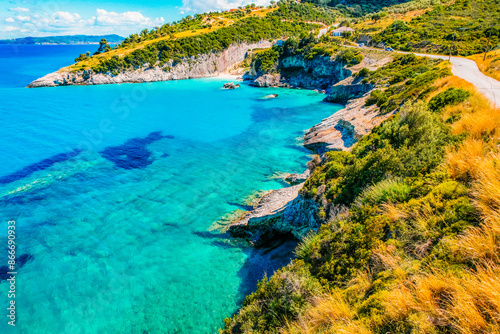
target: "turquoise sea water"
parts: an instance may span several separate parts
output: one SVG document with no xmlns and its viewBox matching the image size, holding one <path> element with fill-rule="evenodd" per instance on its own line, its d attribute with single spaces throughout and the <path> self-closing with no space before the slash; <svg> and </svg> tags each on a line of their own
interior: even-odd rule
<svg viewBox="0 0 500 334">
<path fill-rule="evenodd" d="M 7 221 L 15 218 L 18 265 L 16 281 L 17 323 L 15 329 L 7 325 L 7 319 L 0 311 L 0 333 L 214 333 L 222 324 L 222 319 L 235 312 L 244 295 L 256 286 L 254 282 L 279 264 L 279 259 L 245 248 L 236 247 L 225 238 L 211 231 L 215 221 L 239 208 L 238 204 L 254 191 L 280 188 L 284 184 L 270 176 L 282 172 L 302 172 L 310 156 L 300 145 L 302 132 L 337 110 L 340 106 L 322 103 L 322 95 L 309 91 L 252 88 L 245 85 L 236 90 L 221 90 L 223 79 L 217 78 L 158 83 L 28 89 L 23 87 L 34 79 L 71 62 L 75 56 L 88 50 L 90 46 L 0 46 L 0 94 L 3 98 L 0 107 L 0 267 L 7 262 Z M 2 310 L 8 306 L 7 280 L 0 281 L 0 301 Z M 262 97 L 272 93 L 280 94 L 278 98 L 267 100 Z"/>
</svg>

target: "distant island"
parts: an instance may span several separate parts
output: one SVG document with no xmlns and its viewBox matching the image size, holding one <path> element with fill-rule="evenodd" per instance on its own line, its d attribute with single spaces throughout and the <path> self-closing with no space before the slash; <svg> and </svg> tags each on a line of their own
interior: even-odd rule
<svg viewBox="0 0 500 334">
<path fill-rule="evenodd" d="M 117 44 L 122 42 L 125 38 L 115 34 L 108 35 L 73 35 L 57 36 L 35 37 L 28 37 L 4 40 L 0 40 L 0 44 L 99 44 L 101 39 L 105 39 L 111 44 Z"/>
</svg>

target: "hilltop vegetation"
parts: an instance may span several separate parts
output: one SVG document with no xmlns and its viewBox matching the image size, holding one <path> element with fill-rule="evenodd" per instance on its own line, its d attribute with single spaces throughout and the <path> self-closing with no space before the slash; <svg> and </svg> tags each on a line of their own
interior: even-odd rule
<svg viewBox="0 0 500 334">
<path fill-rule="evenodd" d="M 326 6 L 333 7 L 348 16 L 353 17 L 361 17 L 365 15 L 375 13 L 382 10 L 395 5 L 408 3 L 411 2 L 416 2 L 418 1 L 404 0 L 382 0 L 378 1 L 362 0 L 347 0 L 343 1 L 337 0 L 306 0 L 306 2 L 314 4 L 320 6 Z"/>
<path fill-rule="evenodd" d="M 358 142 L 351 152 L 329 152 L 321 159 L 316 159 L 318 164 L 301 193 L 320 204 L 320 214 L 326 222 L 316 234 L 309 235 L 296 250 L 297 259 L 286 267 L 260 282 L 256 292 L 247 297 L 239 313 L 226 321 L 223 333 L 500 333 L 500 261 L 497 253 L 499 245 L 500 183 L 498 141 L 500 119 L 484 98 L 462 80 L 451 76 L 447 63 L 403 54 L 375 72 L 364 71 L 365 80 L 381 85 L 380 92 L 372 96 L 375 103 L 383 102 L 380 107 L 399 111 Z"/>
<path fill-rule="evenodd" d="M 357 26 L 360 35 L 365 34 L 372 35 L 374 43 L 383 42 L 397 49 L 408 51 L 415 51 L 448 54 L 467 56 L 484 52 L 491 32 L 490 46 L 497 46 L 500 42 L 500 0 L 457 0 L 449 4 L 444 5 L 437 4 L 432 9 L 407 21 L 403 20 L 395 20 L 385 27 L 378 26 L 382 29 L 377 32 L 377 24 L 361 23 Z M 390 20 L 390 16 L 385 19 Z"/>
<path fill-rule="evenodd" d="M 209 13 L 193 17 L 189 16 L 174 24 L 167 24 L 150 31 L 144 30 L 139 34 L 134 34 L 126 38 L 122 43 L 112 50 L 96 57 L 78 58 L 79 63 L 73 66 L 72 70 L 90 69 L 96 73 L 109 73 L 116 74 L 123 70 L 134 69 L 146 66 L 163 66 L 166 62 L 171 61 L 175 64 L 183 59 L 211 52 L 217 52 L 227 49 L 231 44 L 276 39 L 292 36 L 299 36 L 317 28 L 318 24 L 305 22 L 317 22 L 331 24 L 335 20 L 336 14 L 333 10 L 293 2 L 280 4 L 277 8 L 243 10 L 229 13 Z"/>
</svg>

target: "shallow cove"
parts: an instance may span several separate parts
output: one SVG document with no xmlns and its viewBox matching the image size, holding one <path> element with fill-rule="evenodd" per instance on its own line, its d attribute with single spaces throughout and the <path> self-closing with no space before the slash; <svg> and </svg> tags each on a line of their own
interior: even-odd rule
<svg viewBox="0 0 500 334">
<path fill-rule="evenodd" d="M 0 142 L 0 219 L 3 232 L 9 219 L 16 219 L 18 254 L 23 265 L 18 274 L 16 300 L 18 320 L 15 333 L 214 333 L 222 324 L 222 319 L 235 311 L 244 294 L 253 288 L 264 270 L 272 271 L 277 262 L 268 255 L 229 245 L 226 240 L 208 233 L 213 222 L 237 209 L 243 199 L 254 191 L 280 188 L 282 184 L 271 176 L 280 172 L 302 172 L 309 157 L 299 142 L 304 131 L 341 108 L 321 102 L 322 95 L 309 91 L 252 88 L 245 85 L 235 90 L 221 90 L 224 80 L 216 78 L 155 83 L 27 89 L 22 86 L 44 73 L 53 71 L 93 46 L 20 46 L 1 46 L 0 54 L 5 65 L 1 70 L 0 95 L 7 97 L 0 106 L 0 119 L 3 130 Z M 0 333 L 14 333 L 5 321 L 0 321 Z M 0 259 L 7 259 L 6 248 L 1 246 Z M 1 232 L 0 245 L 6 245 L 6 233 Z M 1 305 L 7 305 L 6 293 L 0 295 Z M 277 99 L 262 99 L 272 93 L 280 94 Z M 7 281 L 0 282 L 0 291 L 6 291 Z"/>
</svg>

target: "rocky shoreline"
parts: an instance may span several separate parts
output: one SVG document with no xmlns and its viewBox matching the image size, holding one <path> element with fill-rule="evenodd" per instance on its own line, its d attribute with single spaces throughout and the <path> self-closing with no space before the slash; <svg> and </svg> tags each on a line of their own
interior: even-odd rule
<svg viewBox="0 0 500 334">
<path fill-rule="evenodd" d="M 92 85 L 126 83 L 138 83 L 177 80 L 218 76 L 242 61 L 247 57 L 249 50 L 257 48 L 267 48 L 272 46 L 272 42 L 268 41 L 262 41 L 258 43 L 246 43 L 229 46 L 226 50 L 219 53 L 204 54 L 197 57 L 193 57 L 174 64 L 173 61 L 168 62 L 162 66 L 158 66 L 141 68 L 131 71 L 121 72 L 115 75 L 108 73 L 106 74 L 94 73 L 89 70 L 74 72 L 70 72 L 64 69 L 48 74 L 41 78 L 35 80 L 28 85 L 27 88 L 50 87 L 76 85 Z"/>
<path fill-rule="evenodd" d="M 258 248 L 271 243 L 274 238 L 288 234 L 299 240 L 312 231 L 317 231 L 324 221 L 317 215 L 318 204 L 312 199 L 303 197 L 300 192 L 304 184 L 313 172 L 315 167 L 324 158 L 323 153 L 330 151 L 349 151 L 358 140 L 388 118 L 391 114 L 381 115 L 376 105 L 365 106 L 366 101 L 374 87 L 369 84 L 360 83 L 360 79 L 352 76 L 340 79 L 333 86 L 326 89 L 329 93 L 323 101 L 338 103 L 347 102 L 346 106 L 308 130 L 304 137 L 304 146 L 320 156 L 309 162 L 305 173 L 298 175 L 293 174 L 286 179 L 292 186 L 274 191 L 264 196 L 257 204 L 252 211 L 248 212 L 243 218 L 230 224 L 228 231 L 231 236 L 246 239 Z M 285 77 L 278 74 L 267 74 L 252 77 L 247 74 L 247 79 L 253 80 L 251 85 L 259 87 L 304 87 L 317 90 L 325 86 L 308 86 L 312 83 L 304 73 L 309 71 L 306 66 L 303 70 L 299 70 L 296 77 L 291 76 Z M 324 77 L 318 82 L 322 85 L 327 82 Z M 379 62 L 380 66 L 387 61 L 385 59 Z M 340 77 L 346 72 L 340 72 L 336 69 Z M 376 61 L 372 66 L 377 66 Z"/>
</svg>

